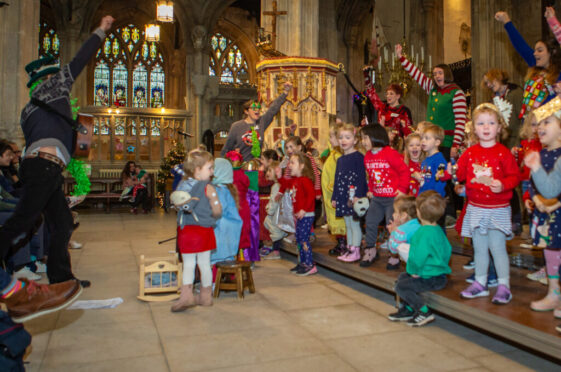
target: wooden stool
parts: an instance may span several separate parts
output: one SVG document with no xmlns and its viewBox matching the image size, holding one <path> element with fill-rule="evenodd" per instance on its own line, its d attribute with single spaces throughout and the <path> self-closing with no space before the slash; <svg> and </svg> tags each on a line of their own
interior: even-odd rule
<svg viewBox="0 0 561 372">
<path fill-rule="evenodd" d="M 224 262 L 220 262 L 216 264 L 217 271 L 216 276 L 214 293 L 214 297 L 218 298 L 221 290 L 237 290 L 238 298 L 241 299 L 244 297 L 244 292 L 245 288 L 248 288 L 250 293 L 255 293 L 255 289 L 251 269 L 251 263 L 246 261 L 226 261 Z M 228 275 L 234 275 L 234 282 L 228 281 Z"/>
</svg>

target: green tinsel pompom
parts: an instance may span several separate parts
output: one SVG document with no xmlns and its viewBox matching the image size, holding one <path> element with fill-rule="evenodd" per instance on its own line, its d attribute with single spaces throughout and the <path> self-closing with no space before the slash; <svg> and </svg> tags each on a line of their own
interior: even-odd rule
<svg viewBox="0 0 561 372">
<path fill-rule="evenodd" d="M 252 127 L 252 146 L 251 153 L 254 158 L 259 158 L 261 154 L 260 142 L 259 141 L 257 133 L 254 127 Z"/>
<path fill-rule="evenodd" d="M 32 94 L 38 85 L 40 85 L 43 81 L 41 78 L 33 83 L 32 84 L 29 89 L 29 96 L 31 99 Z"/>
<path fill-rule="evenodd" d="M 76 184 L 71 194 L 73 196 L 78 196 L 87 195 L 90 191 L 91 184 L 89 179 L 86 173 L 85 164 L 83 161 L 72 158 L 70 162 L 67 167 L 67 170 L 72 177 L 76 180 Z"/>
<path fill-rule="evenodd" d="M 69 97 L 71 97 L 70 101 L 72 113 L 72 117 L 75 121 L 77 119 L 78 113 L 80 109 L 80 106 L 77 105 L 78 98 L 72 98 L 72 96 Z"/>
</svg>

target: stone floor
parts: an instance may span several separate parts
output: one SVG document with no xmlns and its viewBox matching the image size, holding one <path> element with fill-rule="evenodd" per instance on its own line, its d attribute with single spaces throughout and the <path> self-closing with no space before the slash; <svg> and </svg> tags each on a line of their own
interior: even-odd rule
<svg viewBox="0 0 561 372">
<path fill-rule="evenodd" d="M 561 366 L 441 317 L 431 325 L 418 329 L 387 321 L 386 315 L 393 311 L 392 296 L 320 268 L 318 275 L 301 278 L 289 273 L 293 258 L 258 263 L 254 276 L 257 292 L 238 302 L 235 293 L 222 294 L 211 308 L 198 307 L 182 314 L 171 314 L 169 303 L 145 303 L 135 299 L 138 292 L 138 262 L 140 254 L 159 257 L 175 247 L 173 243 L 158 245 L 158 241 L 173 236 L 175 228 L 174 216 L 161 213 L 133 216 L 126 213 L 81 214 L 81 226 L 73 237 L 84 244 L 84 249 L 72 251 L 74 270 L 78 277 L 91 280 L 92 287 L 83 291 L 82 300 L 122 297 L 125 302 L 115 309 L 97 310 L 67 310 L 28 322 L 25 327 L 33 334 L 32 352 L 27 361 L 27 371 L 221 371 L 522 371 L 526 370 L 559 371 Z"/>
</svg>

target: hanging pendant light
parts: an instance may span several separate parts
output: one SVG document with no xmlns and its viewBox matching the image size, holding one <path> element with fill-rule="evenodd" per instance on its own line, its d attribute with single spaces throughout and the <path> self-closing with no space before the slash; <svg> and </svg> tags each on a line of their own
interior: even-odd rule
<svg viewBox="0 0 561 372">
<path fill-rule="evenodd" d="M 159 42 L 160 38 L 160 25 L 159 25 L 154 22 L 152 22 L 145 25 L 145 38 L 147 42 Z"/>
<path fill-rule="evenodd" d="M 174 2 L 170 1 L 161 0 L 157 2 L 157 20 L 160 22 L 173 22 L 173 3 Z"/>
</svg>

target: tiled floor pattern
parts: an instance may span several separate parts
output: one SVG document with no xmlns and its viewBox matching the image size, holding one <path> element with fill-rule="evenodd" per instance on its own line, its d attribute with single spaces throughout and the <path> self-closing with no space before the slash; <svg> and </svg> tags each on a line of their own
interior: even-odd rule
<svg viewBox="0 0 561 372">
<path fill-rule="evenodd" d="M 121 296 L 125 302 L 115 309 L 97 310 L 67 310 L 28 322 L 25 327 L 33 334 L 33 350 L 28 359 L 27 370 L 33 371 L 231 371 L 490 371 L 561 370 L 561 366 L 443 318 L 424 328 L 416 329 L 387 321 L 386 315 L 394 310 L 389 295 L 322 269 L 318 275 L 302 278 L 289 273 L 293 258 L 258 263 L 254 275 L 257 291 L 239 302 L 234 292 L 221 295 L 211 308 L 198 307 L 181 314 L 171 314 L 169 303 L 146 303 L 135 299 L 138 292 L 138 255 L 160 256 L 175 248 L 173 242 L 158 246 L 157 241 L 173 236 L 175 227 L 175 216 L 156 213 L 148 216 L 113 213 L 81 215 L 81 225 L 74 238 L 84 244 L 84 249 L 72 251 L 74 270 L 78 277 L 91 280 L 92 287 L 84 291 L 81 299 L 102 299 Z"/>
</svg>

